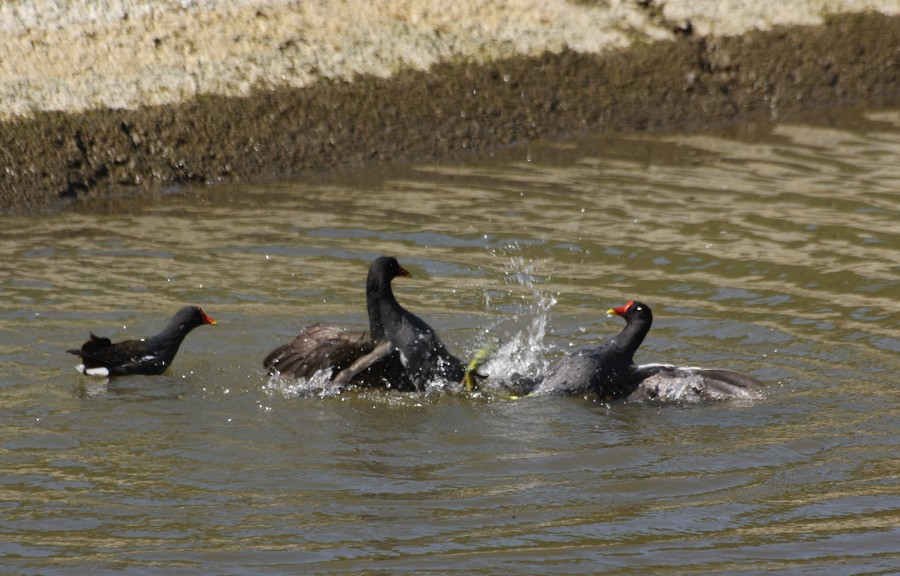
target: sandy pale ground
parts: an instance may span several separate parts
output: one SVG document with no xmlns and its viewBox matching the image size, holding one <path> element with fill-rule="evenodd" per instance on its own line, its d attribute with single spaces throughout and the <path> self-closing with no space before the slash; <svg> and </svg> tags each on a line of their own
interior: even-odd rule
<svg viewBox="0 0 900 576">
<path fill-rule="evenodd" d="M 297 174 L 307 170 L 449 155 L 499 146 L 527 138 L 590 130 L 636 129 L 724 120 L 761 111 L 774 117 L 796 109 L 845 103 L 893 106 L 900 95 L 900 0 L 667 0 L 514 0 L 491 2 L 370 1 L 204 0 L 5 0 L 0 9 L 0 209 L 55 206 L 62 198 L 152 188 L 162 185 Z"/>
</svg>

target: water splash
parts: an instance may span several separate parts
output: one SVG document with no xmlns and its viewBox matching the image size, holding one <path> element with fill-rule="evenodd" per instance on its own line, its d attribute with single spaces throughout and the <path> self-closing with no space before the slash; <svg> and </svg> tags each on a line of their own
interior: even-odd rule
<svg viewBox="0 0 900 576">
<path fill-rule="evenodd" d="M 332 375 L 332 368 L 326 368 L 315 373 L 309 379 L 286 377 L 278 373 L 272 375 L 262 388 L 265 393 L 270 396 L 278 394 L 285 398 L 291 398 L 317 396 L 322 397 L 335 396 L 340 394 L 340 388 L 336 386 L 330 386 Z"/>
<path fill-rule="evenodd" d="M 521 303 L 509 321 L 519 324 L 524 320 L 528 321 L 527 327 L 519 330 L 510 338 L 501 343 L 496 351 L 478 372 L 488 376 L 488 380 L 503 381 L 515 374 L 532 376 L 545 372 L 549 366 L 544 354 L 544 342 L 550 310 L 557 302 L 556 297 L 544 291 L 540 286 L 540 264 L 519 255 L 510 256 L 505 267 L 505 281 L 513 287 L 507 290 L 508 297 L 524 288 L 529 294 L 521 296 Z M 490 331 L 507 320 L 502 320 L 484 332 L 489 339 L 498 337 Z"/>
</svg>

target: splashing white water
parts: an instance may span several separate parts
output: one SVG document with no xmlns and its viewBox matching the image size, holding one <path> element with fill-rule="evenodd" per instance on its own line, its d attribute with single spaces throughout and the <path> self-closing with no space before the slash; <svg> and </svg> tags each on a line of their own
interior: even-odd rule
<svg viewBox="0 0 900 576">
<path fill-rule="evenodd" d="M 330 386 L 332 371 L 331 367 L 316 372 L 310 379 L 285 377 L 277 373 L 271 376 L 263 387 L 263 391 L 269 395 L 279 394 L 286 398 L 317 396 L 322 397 L 332 396 L 340 394 L 340 388 L 336 386 Z"/>
<path fill-rule="evenodd" d="M 531 294 L 523 298 L 523 302 L 511 320 L 516 323 L 528 320 L 526 327 L 517 331 L 513 336 L 501 344 L 479 371 L 490 380 L 505 380 L 513 374 L 534 376 L 547 371 L 548 363 L 544 355 L 544 341 L 550 309 L 557 303 L 556 297 L 542 290 L 539 285 L 539 264 L 519 256 L 511 256 L 506 267 L 505 277 L 507 283 L 516 285 L 507 292 L 512 295 L 518 289 L 524 288 Z M 496 338 L 497 336 L 486 331 L 487 338 Z"/>
</svg>

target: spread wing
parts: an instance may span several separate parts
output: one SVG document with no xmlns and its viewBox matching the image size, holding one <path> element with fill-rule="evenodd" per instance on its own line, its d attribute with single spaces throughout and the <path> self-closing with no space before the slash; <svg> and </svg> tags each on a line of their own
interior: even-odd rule
<svg viewBox="0 0 900 576">
<path fill-rule="evenodd" d="M 719 400 L 729 398 L 739 398 L 758 399 L 763 397 L 762 390 L 764 386 L 762 382 L 750 376 L 729 370 L 674 366 L 659 364 L 635 366 L 634 377 L 640 382 L 637 389 L 629 398 L 643 398 L 667 401 Z"/>
<path fill-rule="evenodd" d="M 373 350 L 374 345 L 367 332 L 352 332 L 324 323 L 317 323 L 303 329 L 293 341 L 277 348 L 268 354 L 262 363 L 271 375 L 275 373 L 300 378 L 311 378 L 316 372 L 330 367 L 335 374 L 351 365 L 355 361 Z"/>
</svg>

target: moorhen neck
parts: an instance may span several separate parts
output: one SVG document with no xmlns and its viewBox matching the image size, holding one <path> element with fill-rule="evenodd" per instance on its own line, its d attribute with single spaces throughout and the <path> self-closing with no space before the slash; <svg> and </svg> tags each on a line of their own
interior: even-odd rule
<svg viewBox="0 0 900 576">
<path fill-rule="evenodd" d="M 106 377 L 136 374 L 151 375 L 162 374 L 171 363 L 185 337 L 195 328 L 202 325 L 217 325 L 216 321 L 204 313 L 200 307 L 188 306 L 179 310 L 163 330 L 155 336 L 140 340 L 129 340 L 113 344 L 109 338 L 98 337 L 91 333 L 90 338 L 80 349 L 72 349 L 67 352 L 81 357 L 82 363 L 77 369 L 86 375 Z"/>
<path fill-rule="evenodd" d="M 616 314 L 626 319 L 626 325 L 619 334 L 611 340 L 612 348 L 618 352 L 617 362 L 633 364 L 633 356 L 643 342 L 651 327 L 653 318 L 651 309 L 645 304 L 633 300 L 620 307 L 607 310 L 607 314 Z"/>
<path fill-rule="evenodd" d="M 370 328 L 369 332 L 373 341 L 380 342 L 387 339 L 384 321 L 385 314 L 391 315 L 393 311 L 398 309 L 402 310 L 393 293 L 391 283 L 393 279 L 399 276 L 412 276 L 409 272 L 400 265 L 396 258 L 392 257 L 382 256 L 373 261 L 368 271 L 366 283 L 366 299 L 368 316 Z"/>
</svg>

